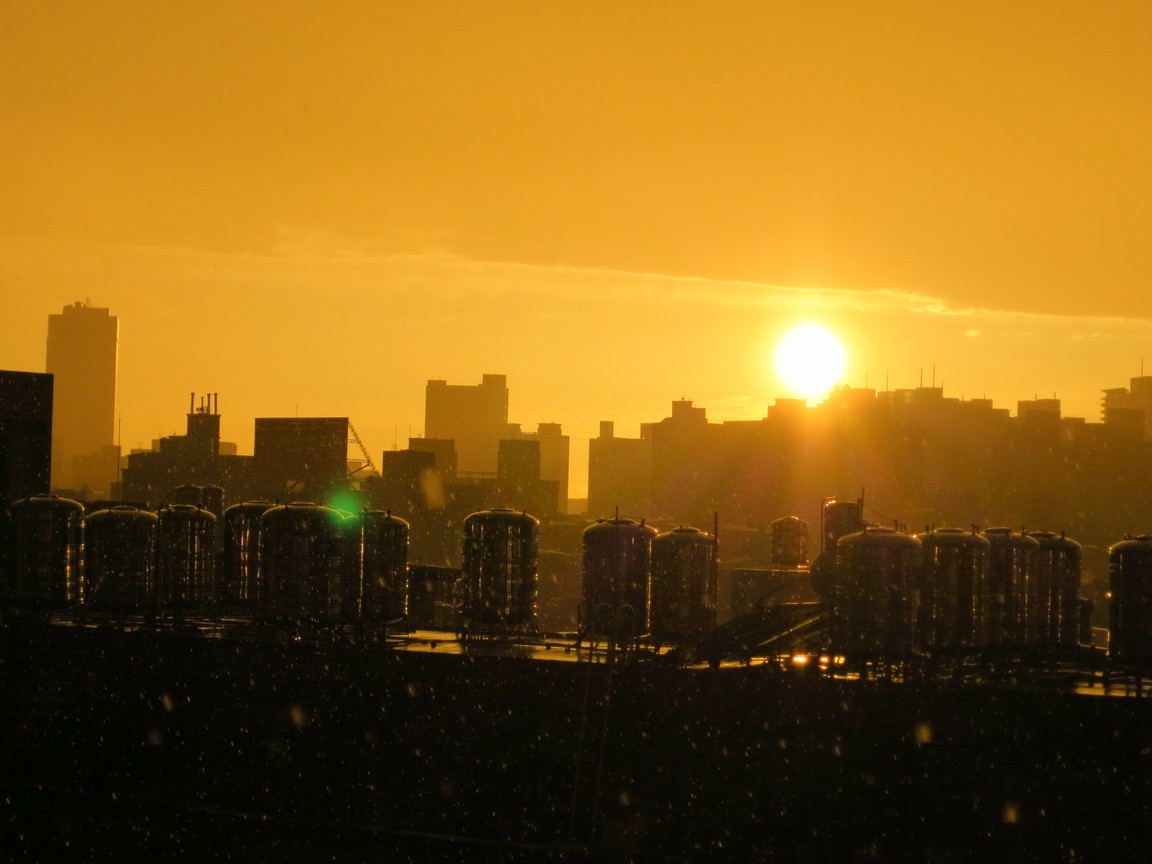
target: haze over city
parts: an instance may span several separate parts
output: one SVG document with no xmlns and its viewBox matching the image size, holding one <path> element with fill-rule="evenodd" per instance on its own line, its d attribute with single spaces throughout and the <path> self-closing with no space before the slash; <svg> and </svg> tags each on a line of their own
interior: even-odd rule
<svg viewBox="0 0 1152 864">
<path fill-rule="evenodd" d="M 584 4 L 198 4 L 193 8 L 103 2 L 69 9 L 11 5 L 0 12 L 0 106 L 12 132 L 0 144 L 0 279 L 9 323 L 0 368 L 43 371 L 46 317 L 79 298 L 110 309 L 121 321 L 117 415 L 125 451 L 182 428 L 187 392 L 219 391 L 224 437 L 249 449 L 253 416 L 349 416 L 373 454 L 422 431 L 423 385 L 430 377 L 470 384 L 486 371 L 508 374 L 514 422 L 561 421 L 579 450 L 600 419 L 614 419 L 621 435 L 666 415 L 670 399 L 691 398 L 715 420 L 760 418 L 775 398 L 792 395 L 771 366 L 776 342 L 798 322 L 820 321 L 846 345 L 842 384 L 898 388 L 936 381 L 952 396 L 993 398 L 1002 408 L 1036 396 L 1061 398 L 1065 415 L 1098 419 L 1100 389 L 1124 384 L 1152 354 L 1152 327 L 1141 302 L 1152 268 L 1143 239 L 1150 189 L 1148 7 L 1138 3 L 938 7 L 833 3 L 785 9 L 740 3 Z"/>
</svg>

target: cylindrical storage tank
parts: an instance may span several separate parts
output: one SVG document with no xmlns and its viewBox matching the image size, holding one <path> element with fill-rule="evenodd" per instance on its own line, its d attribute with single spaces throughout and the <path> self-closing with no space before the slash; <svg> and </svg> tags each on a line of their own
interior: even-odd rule
<svg viewBox="0 0 1152 864">
<path fill-rule="evenodd" d="M 345 538 L 342 515 L 336 510 L 309 502 L 296 502 L 270 508 L 261 515 L 261 567 L 254 598 L 255 616 L 262 621 L 319 624 L 335 624 L 343 622 L 345 604 L 344 564 Z"/>
<path fill-rule="evenodd" d="M 501 631 L 526 629 L 534 622 L 537 587 L 537 544 L 538 522 L 533 516 L 506 508 L 496 508 L 471 514 L 463 522 L 462 611 L 464 630 L 476 632 L 488 630 Z"/>
<path fill-rule="evenodd" d="M 1032 643 L 1048 647 L 1073 647 L 1078 644 L 1079 630 L 1079 605 L 1081 574 L 1081 545 L 1063 535 L 1050 532 L 1028 532 L 1039 544 L 1037 561 L 1030 599 L 1032 605 L 1029 636 Z"/>
<path fill-rule="evenodd" d="M 10 544 L 8 578 L 4 593 L 6 602 L 18 608 L 52 610 L 80 604 L 83 600 L 83 539 L 84 507 L 79 502 L 54 495 L 41 494 L 14 501 L 9 510 L 9 528 Z"/>
<path fill-rule="evenodd" d="M 155 514 L 125 504 L 93 513 L 87 516 L 85 561 L 86 583 L 85 604 L 100 611 L 119 612 L 138 612 L 151 608 L 155 602 L 156 563 L 158 518 Z"/>
<path fill-rule="evenodd" d="M 408 589 L 408 549 L 409 523 L 388 511 L 368 510 L 360 515 L 362 590 L 362 614 L 365 619 L 387 621 L 407 616 Z"/>
<path fill-rule="evenodd" d="M 899 659 L 918 653 L 917 620 L 922 563 L 922 546 L 918 539 L 890 528 L 867 528 L 862 531 L 844 536 L 837 542 L 836 561 L 837 576 L 833 591 L 833 638 L 835 650 L 849 657 L 864 659 Z"/>
<path fill-rule="evenodd" d="M 798 567 L 808 562 L 807 546 L 809 533 L 807 522 L 795 516 L 790 516 L 774 520 L 771 525 L 772 564 L 781 567 Z"/>
<path fill-rule="evenodd" d="M 926 650 L 977 649 L 988 645 L 991 602 L 989 578 L 990 542 L 976 533 L 954 528 L 941 528 L 919 536 L 922 547 L 922 576 L 918 622 L 921 647 Z"/>
<path fill-rule="evenodd" d="M 982 535 L 990 542 L 990 553 L 988 577 L 991 606 L 989 620 L 989 645 L 1020 646 L 1028 644 L 1031 613 L 1031 594 L 1039 548 L 1038 541 L 1024 533 L 1014 532 L 1008 527 L 987 528 Z"/>
<path fill-rule="evenodd" d="M 178 608 L 203 607 L 214 603 L 218 599 L 216 565 L 216 518 L 211 512 L 193 504 L 175 504 L 161 508 L 158 513 L 157 602 L 161 607 Z"/>
<path fill-rule="evenodd" d="M 582 632 L 607 635 L 612 617 L 621 606 L 628 606 L 634 611 L 638 632 L 646 632 L 649 619 L 651 546 L 658 532 L 644 523 L 625 518 L 601 519 L 585 529 L 582 536 L 583 556 L 583 580 L 580 619 Z"/>
<path fill-rule="evenodd" d="M 863 526 L 863 508 L 862 501 L 840 501 L 831 497 L 823 502 L 821 511 L 822 537 L 822 550 L 828 552 L 834 552 L 841 537 L 860 531 Z"/>
<path fill-rule="evenodd" d="M 261 515 L 275 505 L 267 501 L 248 501 L 228 507 L 224 512 L 222 520 L 222 553 L 221 594 L 225 600 L 243 607 L 251 606 L 260 570 L 261 540 Z"/>
<path fill-rule="evenodd" d="M 1115 543 L 1109 550 L 1110 588 L 1109 625 L 1110 629 L 1109 656 L 1116 661 L 1138 665 L 1152 665 L 1152 536 L 1145 535 Z"/>
<path fill-rule="evenodd" d="M 341 516 L 342 549 L 341 602 L 341 620 L 350 622 L 360 620 L 363 587 L 362 580 L 362 552 L 361 515 L 338 510 Z"/>
<path fill-rule="evenodd" d="M 652 634 L 661 641 L 677 642 L 715 627 L 717 615 L 717 543 L 712 535 L 691 527 L 681 527 L 659 535 L 653 539 L 651 549 L 651 568 L 650 621 Z"/>
<path fill-rule="evenodd" d="M 198 507 L 202 506 L 203 494 L 203 487 L 195 484 L 183 484 L 174 488 L 167 498 L 167 504 L 174 504 L 193 505 Z"/>
<path fill-rule="evenodd" d="M 207 510 L 219 519 L 223 514 L 224 489 L 216 485 L 206 485 L 201 488 L 201 499 L 200 506 Z"/>
</svg>

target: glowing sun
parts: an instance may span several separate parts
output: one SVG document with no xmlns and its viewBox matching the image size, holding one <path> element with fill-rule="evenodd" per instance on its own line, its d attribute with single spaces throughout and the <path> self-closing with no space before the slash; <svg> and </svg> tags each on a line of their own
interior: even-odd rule
<svg viewBox="0 0 1152 864">
<path fill-rule="evenodd" d="M 778 376 L 797 396 L 810 400 L 820 399 L 838 382 L 844 372 L 846 364 L 846 354 L 842 341 L 831 331 L 818 323 L 804 323 L 794 327 L 777 344 L 774 355 L 775 369 Z"/>
</svg>

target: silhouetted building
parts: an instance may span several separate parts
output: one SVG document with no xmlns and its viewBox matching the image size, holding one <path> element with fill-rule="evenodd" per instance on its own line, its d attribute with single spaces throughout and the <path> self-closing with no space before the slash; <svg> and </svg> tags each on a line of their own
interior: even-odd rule
<svg viewBox="0 0 1152 864">
<path fill-rule="evenodd" d="M 49 374 L 9 371 L 0 371 L 0 509 L 16 500 L 45 492 L 49 490 L 52 446 L 53 376 Z"/>
<path fill-rule="evenodd" d="M 194 393 L 187 418 L 187 434 L 160 438 L 151 451 L 131 452 L 123 476 L 120 495 L 127 500 L 146 502 L 153 506 L 168 502 L 175 488 L 188 484 L 221 486 L 227 504 L 259 499 L 271 501 L 309 501 L 326 504 L 349 492 L 347 453 L 349 423 L 347 418 L 256 418 L 254 429 L 254 453 L 250 456 L 235 454 L 235 445 L 220 441 L 220 417 L 215 394 L 203 397 L 197 406 Z"/>
<path fill-rule="evenodd" d="M 508 423 L 508 390 L 505 375 L 484 374 L 480 385 L 449 385 L 445 380 L 428 380 L 426 388 L 425 419 L 424 435 L 428 439 L 454 439 L 458 459 L 458 470 L 463 473 L 477 472 L 491 474 L 496 472 L 498 441 L 519 436 L 519 426 Z"/>
<path fill-rule="evenodd" d="M 149 451 L 135 451 L 129 454 L 120 485 L 120 497 L 126 500 L 144 502 L 153 507 L 172 502 L 171 496 L 178 487 L 190 484 L 220 486 L 232 502 L 268 496 L 256 481 L 252 456 L 236 456 L 234 444 L 220 441 L 220 417 L 216 394 L 201 395 L 198 406 L 196 394 L 191 394 L 189 408 L 186 418 L 186 434 L 167 436 L 153 442 L 153 449 Z"/>
<path fill-rule="evenodd" d="M 1152 415 L 1152 376 L 1141 376 L 1130 379 L 1130 388 L 1115 388 L 1105 389 L 1101 407 L 1101 419 L 1104 424 L 1116 427 L 1122 427 L 1142 436 L 1152 437 L 1152 422 L 1148 422 Z"/>
<path fill-rule="evenodd" d="M 62 313 L 49 315 L 46 361 L 46 371 L 55 377 L 55 401 L 53 415 L 53 448 L 52 487 L 58 489 L 85 490 L 95 497 L 107 495 L 116 481 L 118 453 L 115 447 L 115 405 L 118 343 L 118 321 L 106 308 L 96 308 L 79 301 L 64 308 Z"/>
<path fill-rule="evenodd" d="M 431 453 L 435 456 L 435 467 L 439 471 L 445 482 L 455 482 L 457 473 L 458 461 L 454 439 L 410 438 L 408 444 L 409 450 Z"/>
<path fill-rule="evenodd" d="M 589 440 L 588 515 L 594 518 L 605 518 L 618 512 L 623 516 L 642 518 L 648 514 L 651 482 L 651 442 L 649 438 L 650 425 L 641 425 L 641 437 L 636 439 L 615 437 L 613 421 L 600 421 L 599 437 Z"/>
<path fill-rule="evenodd" d="M 552 517 L 560 512 L 558 483 L 554 480 L 546 480 L 541 478 L 541 442 L 535 439 L 519 438 L 499 442 L 498 464 L 496 481 L 490 493 L 491 498 L 506 506 L 539 514 L 545 517 Z"/>
<path fill-rule="evenodd" d="M 538 423 L 537 433 L 522 433 L 520 438 L 539 442 L 539 480 L 555 482 L 557 490 L 557 499 L 555 504 L 549 508 L 549 512 L 566 513 L 568 501 L 568 485 L 570 461 L 570 437 L 563 434 L 561 423 Z"/>
<path fill-rule="evenodd" d="M 685 401 L 673 402 L 672 415 L 644 430 L 640 440 L 615 439 L 611 424 L 604 424 L 589 448 L 590 514 L 604 516 L 620 503 L 622 514 L 698 525 L 717 510 L 724 524 L 762 530 L 782 515 L 796 515 L 816 525 L 819 501 L 827 495 L 854 501 L 863 492 L 870 520 L 921 529 L 925 526 L 1007 525 L 1067 531 L 1084 543 L 1085 594 L 1102 608 L 1107 563 L 1102 552 L 1119 533 L 1144 534 L 1152 524 L 1152 498 L 1145 489 L 1152 466 L 1152 440 L 1136 431 L 1145 412 L 1122 392 L 1108 403 L 1107 423 L 1093 424 L 1062 415 L 1058 398 L 1021 401 L 1016 418 L 986 399 L 963 400 L 945 396 L 942 387 L 921 387 L 894 391 L 840 388 L 816 408 L 779 399 L 762 420 L 710 423 L 702 410 Z M 650 456 L 650 479 L 646 482 L 639 466 Z"/>
<path fill-rule="evenodd" d="M 267 484 L 272 499 L 293 500 L 311 500 L 322 504 L 334 493 L 347 487 L 347 448 L 349 437 L 349 422 L 347 417 L 334 418 L 256 418 L 255 424 L 253 460 L 259 483 Z"/>
</svg>

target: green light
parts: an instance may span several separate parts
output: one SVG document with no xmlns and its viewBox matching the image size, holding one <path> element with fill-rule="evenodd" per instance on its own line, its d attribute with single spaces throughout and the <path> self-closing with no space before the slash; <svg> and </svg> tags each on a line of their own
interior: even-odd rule
<svg viewBox="0 0 1152 864">
<path fill-rule="evenodd" d="M 327 502 L 327 506 L 348 514 L 356 514 L 361 508 L 359 497 L 352 490 L 343 490 L 331 496 Z"/>
</svg>

